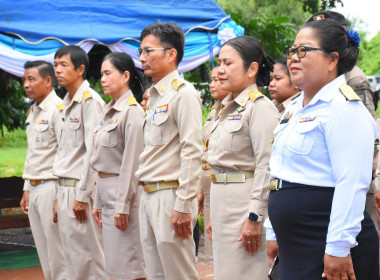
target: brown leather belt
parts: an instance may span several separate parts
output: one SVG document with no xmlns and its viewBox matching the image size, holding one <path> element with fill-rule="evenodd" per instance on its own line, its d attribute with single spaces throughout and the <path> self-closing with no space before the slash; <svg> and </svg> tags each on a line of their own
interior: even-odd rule
<svg viewBox="0 0 380 280">
<path fill-rule="evenodd" d="M 209 170 L 213 168 L 207 163 L 202 163 L 202 169 L 205 170 Z"/>
<path fill-rule="evenodd" d="M 171 189 L 178 188 L 179 184 L 179 182 L 177 181 L 170 181 L 166 182 L 162 181 L 164 182 L 148 183 L 142 183 L 144 191 L 148 193 L 166 189 Z"/>
<path fill-rule="evenodd" d="M 98 176 L 101 178 L 116 177 L 120 175 L 118 174 L 106 173 L 102 172 L 98 172 Z"/>
<path fill-rule="evenodd" d="M 54 180 L 55 182 L 55 179 L 33 179 L 29 180 L 29 181 L 32 186 L 38 186 L 39 184 L 46 183 L 48 181 Z"/>
</svg>

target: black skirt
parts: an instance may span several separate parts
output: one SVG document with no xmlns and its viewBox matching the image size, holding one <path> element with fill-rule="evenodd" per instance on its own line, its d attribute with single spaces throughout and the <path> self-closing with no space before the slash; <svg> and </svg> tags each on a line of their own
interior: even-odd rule
<svg viewBox="0 0 380 280">
<path fill-rule="evenodd" d="M 268 203 L 268 210 L 270 219 L 277 238 L 279 247 L 280 261 L 281 280 L 319 280 L 323 279 L 321 276 L 324 270 L 323 258 L 324 258 L 327 234 L 334 192 L 334 188 L 317 187 L 309 186 L 311 187 L 292 188 L 288 188 L 277 191 L 271 191 Z M 354 269 L 357 280 L 379 280 L 379 243 L 377 233 L 373 223 L 366 211 L 363 220 L 361 224 L 362 228 L 356 239 L 359 245 L 351 249 L 351 254 Z"/>
</svg>

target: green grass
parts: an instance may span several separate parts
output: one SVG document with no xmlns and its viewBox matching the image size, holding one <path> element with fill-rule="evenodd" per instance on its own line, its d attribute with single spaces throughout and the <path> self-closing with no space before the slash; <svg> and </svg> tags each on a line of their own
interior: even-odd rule
<svg viewBox="0 0 380 280">
<path fill-rule="evenodd" d="M 9 132 L 4 128 L 4 135 L 0 135 L 0 177 L 22 176 L 26 154 L 27 146 L 25 130 L 19 129 Z"/>
</svg>

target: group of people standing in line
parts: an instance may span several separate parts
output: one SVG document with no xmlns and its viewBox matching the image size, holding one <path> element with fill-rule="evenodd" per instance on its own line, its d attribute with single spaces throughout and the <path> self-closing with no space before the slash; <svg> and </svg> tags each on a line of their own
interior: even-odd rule
<svg viewBox="0 0 380 280">
<path fill-rule="evenodd" d="M 23 87 L 28 97 L 37 101 L 31 106 L 26 120 L 28 148 L 23 177 L 25 182 L 21 208 L 28 215 L 45 279 L 97 280 L 102 279 L 199 279 L 195 266 L 195 247 L 192 234 L 199 210 L 205 213 L 206 230 L 212 242 L 215 279 L 267 279 L 268 269 L 275 256 L 280 256 L 281 280 L 312 279 L 379 279 L 379 248 L 376 230 L 364 207 L 373 172 L 374 144 L 377 137 L 375 121 L 363 104 L 369 100 L 367 91 L 356 84 L 361 99 L 347 84 L 347 75 L 355 66 L 359 50 L 356 35 L 342 26 L 331 11 L 314 16 L 298 33 L 294 43 L 285 50 L 286 60 L 272 60 L 255 37 L 243 36 L 229 40 L 221 48 L 217 66 L 211 72 L 211 92 L 216 102 L 202 129 L 201 101 L 194 87 L 180 77 L 177 68 L 184 54 L 184 32 L 176 24 L 156 23 L 148 26 L 141 32 L 139 58 L 145 75 L 151 77 L 153 84 L 148 90 L 149 100 L 143 98 L 144 110 L 137 102 L 144 94 L 143 80 L 129 55 L 122 53 L 110 53 L 102 60 L 101 81 L 104 93 L 113 99 L 106 105 L 85 79 L 89 57 L 80 47 L 64 46 L 55 53 L 54 66 L 44 61 L 26 62 Z M 53 87 L 54 76 L 67 93 L 63 100 L 56 96 Z M 260 93 L 260 87 L 268 86 L 274 102 Z"/>
</svg>

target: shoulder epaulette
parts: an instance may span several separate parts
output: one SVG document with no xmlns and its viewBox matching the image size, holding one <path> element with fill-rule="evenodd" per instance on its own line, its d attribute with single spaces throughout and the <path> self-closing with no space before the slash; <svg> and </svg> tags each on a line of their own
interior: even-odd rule
<svg viewBox="0 0 380 280">
<path fill-rule="evenodd" d="M 252 100 L 250 101 L 255 101 L 256 99 L 264 96 L 261 92 L 255 89 L 256 90 L 251 90 L 249 93 L 249 98 Z"/>
<path fill-rule="evenodd" d="M 174 89 L 178 91 L 181 86 L 185 85 L 185 82 L 181 80 L 175 79 L 173 80 L 172 80 L 171 84 Z"/>
<path fill-rule="evenodd" d="M 346 84 L 342 84 L 339 88 L 341 92 L 346 98 L 347 100 L 352 101 L 361 101 L 361 99 L 355 92 L 351 87 Z"/>
<path fill-rule="evenodd" d="M 31 109 L 30 107 L 26 113 L 26 116 L 28 116 L 31 110 Z"/>
<path fill-rule="evenodd" d="M 62 111 L 64 107 L 63 103 L 61 102 L 57 104 L 57 107 L 59 111 Z"/>
<path fill-rule="evenodd" d="M 215 105 L 214 104 L 211 108 L 211 109 L 215 109 Z"/>
<path fill-rule="evenodd" d="M 136 106 L 137 104 L 137 102 L 134 96 L 130 96 L 129 98 L 128 96 L 128 105 L 131 106 Z"/>
<path fill-rule="evenodd" d="M 92 97 L 92 93 L 88 90 L 87 90 L 83 92 L 83 100 L 85 100 L 91 97 Z"/>
</svg>

